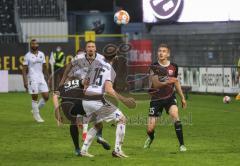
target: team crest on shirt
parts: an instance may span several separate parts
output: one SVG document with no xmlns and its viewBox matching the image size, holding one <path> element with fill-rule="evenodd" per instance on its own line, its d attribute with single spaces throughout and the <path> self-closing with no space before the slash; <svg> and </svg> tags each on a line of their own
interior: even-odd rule
<svg viewBox="0 0 240 166">
<path fill-rule="evenodd" d="M 173 75 L 174 71 L 172 70 L 168 70 L 168 73 L 171 77 Z"/>
</svg>

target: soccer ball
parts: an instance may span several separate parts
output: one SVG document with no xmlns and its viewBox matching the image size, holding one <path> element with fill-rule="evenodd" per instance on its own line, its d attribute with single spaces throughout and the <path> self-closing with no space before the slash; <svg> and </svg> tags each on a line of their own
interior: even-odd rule
<svg viewBox="0 0 240 166">
<path fill-rule="evenodd" d="M 229 96 L 224 96 L 223 99 L 223 103 L 227 104 L 230 103 L 231 99 Z"/>
<path fill-rule="evenodd" d="M 117 11 L 114 15 L 114 22 L 119 25 L 124 25 L 129 23 L 130 19 L 130 17 L 127 11 L 123 10 L 121 10 Z"/>
</svg>

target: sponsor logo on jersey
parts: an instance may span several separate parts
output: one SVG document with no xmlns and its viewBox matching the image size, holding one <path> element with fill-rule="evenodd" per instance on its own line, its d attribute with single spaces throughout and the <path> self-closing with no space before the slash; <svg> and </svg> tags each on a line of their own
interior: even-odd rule
<svg viewBox="0 0 240 166">
<path fill-rule="evenodd" d="M 168 73 L 171 77 L 173 75 L 174 71 L 172 70 L 168 70 Z"/>
</svg>

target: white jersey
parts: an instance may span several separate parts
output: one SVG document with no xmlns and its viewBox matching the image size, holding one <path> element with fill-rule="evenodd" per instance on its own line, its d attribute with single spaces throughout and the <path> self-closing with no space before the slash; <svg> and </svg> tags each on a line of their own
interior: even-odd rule
<svg viewBox="0 0 240 166">
<path fill-rule="evenodd" d="M 89 67 L 93 65 L 95 61 L 101 61 L 105 59 L 104 56 L 98 53 L 96 55 L 95 60 L 91 63 L 89 63 L 88 59 L 87 61 L 86 54 L 85 53 L 79 54 L 74 57 L 71 63 L 73 67 L 69 75 L 67 76 L 71 77 L 75 77 L 79 79 L 84 79 L 88 71 Z"/>
<path fill-rule="evenodd" d="M 88 72 L 86 76 L 90 81 L 89 82 L 89 86 L 86 90 L 85 94 L 88 95 L 99 95 L 104 94 L 105 91 L 104 86 L 106 81 L 109 81 L 114 82 L 116 75 L 116 74 L 112 66 L 108 63 L 104 61 L 100 61 L 96 61 L 94 65 L 90 67 Z M 98 62 L 98 64 L 96 63 Z"/>
<path fill-rule="evenodd" d="M 27 53 L 24 57 L 23 65 L 27 65 L 28 67 L 28 77 L 29 81 L 41 82 L 45 82 L 44 76 L 43 73 L 43 69 L 42 67 L 45 62 L 46 64 L 45 56 L 43 52 L 39 51 L 38 52 L 36 55 L 30 52 Z"/>
</svg>

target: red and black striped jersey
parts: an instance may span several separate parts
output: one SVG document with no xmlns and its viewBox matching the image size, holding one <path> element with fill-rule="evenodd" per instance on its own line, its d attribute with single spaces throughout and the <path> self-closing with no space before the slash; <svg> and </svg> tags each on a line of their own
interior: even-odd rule
<svg viewBox="0 0 240 166">
<path fill-rule="evenodd" d="M 178 77 L 178 68 L 177 64 L 173 63 L 168 64 L 170 65 L 164 66 L 162 65 L 157 62 L 156 62 L 152 64 L 151 63 L 150 70 L 150 75 L 156 75 L 159 77 L 159 81 L 162 82 L 166 81 L 169 77 Z M 151 83 L 149 92 L 152 97 L 152 100 L 161 99 L 166 99 L 170 97 L 174 94 L 174 84 L 167 85 L 157 89 L 153 87 L 153 86 Z"/>
</svg>

